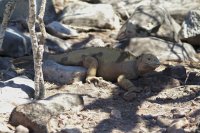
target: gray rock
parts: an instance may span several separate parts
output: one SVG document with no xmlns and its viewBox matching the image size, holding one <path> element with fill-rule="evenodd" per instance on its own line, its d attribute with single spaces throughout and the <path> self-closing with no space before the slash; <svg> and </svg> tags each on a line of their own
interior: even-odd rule
<svg viewBox="0 0 200 133">
<path fill-rule="evenodd" d="M 185 18 L 184 22 L 183 22 L 181 31 L 180 32 L 180 39 L 185 42 L 187 42 L 194 45 L 200 45 L 200 9 L 195 9 L 197 10 L 193 10 L 189 11 L 189 12 Z"/>
<path fill-rule="evenodd" d="M 54 122 L 54 126 L 59 123 L 59 119 L 57 117 L 58 115 L 76 107 L 78 107 L 78 106 L 83 108 L 83 98 L 80 96 L 73 94 L 57 94 L 55 95 L 50 97 L 44 100 L 38 101 L 32 103 L 21 105 L 15 108 L 11 114 L 9 122 L 13 125 L 15 126 L 22 125 L 29 128 L 29 130 L 35 133 L 45 133 L 50 132 L 52 131 L 51 127 Z M 53 123 L 50 122 L 53 120 Z"/>
<path fill-rule="evenodd" d="M 60 112 L 62 112 L 70 110 L 75 111 L 79 111 L 83 109 L 83 106 L 84 102 L 82 97 L 78 95 L 74 94 L 61 93 L 57 93 L 59 94 L 56 94 L 45 99 L 46 100 L 40 100 L 36 102 L 40 103 L 45 104 L 48 108 L 49 109 L 53 111 L 54 110 L 55 110 L 56 113 L 58 111 L 54 109 L 56 109 L 58 108 L 56 107 L 62 107 L 62 109 L 60 109 Z"/>
<path fill-rule="evenodd" d="M 81 131 L 79 129 L 75 128 L 66 128 L 64 129 L 63 130 L 62 128 L 61 133 L 81 133 Z"/>
<path fill-rule="evenodd" d="M 103 41 L 103 40 L 96 38 L 95 38 L 91 40 L 87 43 L 86 43 L 85 47 L 106 47 L 106 45 Z"/>
<path fill-rule="evenodd" d="M 187 118 L 182 118 L 180 119 L 174 120 L 172 123 L 167 129 L 166 133 L 185 133 L 184 129 L 184 125 L 185 126 L 189 124 L 189 120 L 185 119 Z"/>
<path fill-rule="evenodd" d="M 25 77 L 21 76 L 22 77 L 16 77 L 7 81 L 3 82 L 0 82 L 0 113 L 11 113 L 14 108 L 19 105 L 31 102 L 30 98 L 32 98 L 34 94 L 34 82 L 31 80 Z"/>
<path fill-rule="evenodd" d="M 29 4 L 28 0 L 17 0 L 16 8 L 15 9 L 11 18 L 11 20 L 24 20 L 28 18 L 28 14 L 29 10 L 28 11 Z M 47 3 L 44 17 L 44 21 L 47 23 L 51 22 L 51 21 L 55 20 L 56 16 L 56 12 L 55 12 L 53 0 L 47 0 Z M 10 0 L 0 0 L 0 22 L 2 21 L 4 10 L 6 3 Z M 38 0 L 36 1 L 37 9 L 37 13 L 38 13 L 40 8 L 41 2 L 43 0 Z"/>
<path fill-rule="evenodd" d="M 34 81 L 31 80 L 24 76 L 19 76 L 21 77 L 16 77 L 7 81 L 4 82 L 0 82 L 0 100 L 4 99 L 9 100 L 11 100 L 15 98 L 32 98 L 34 94 Z"/>
<path fill-rule="evenodd" d="M 19 31 L 15 29 L 8 28 L 6 31 L 2 47 L 4 51 L 2 52 L 0 52 L 0 55 L 8 56 L 13 57 L 18 57 L 26 55 L 26 54 L 30 54 L 31 52 L 31 41 L 29 36 L 27 36 Z"/>
<path fill-rule="evenodd" d="M 82 1 L 95 4 L 103 2 L 100 0 L 80 0 Z"/>
<path fill-rule="evenodd" d="M 85 79 L 86 73 L 86 68 L 81 67 L 77 66 L 64 66 L 57 63 L 51 60 L 48 60 L 44 62 L 43 67 L 43 71 L 45 80 L 52 82 L 58 83 L 61 84 L 71 84 L 76 81 L 83 81 Z"/>
<path fill-rule="evenodd" d="M 15 133 L 29 133 L 29 130 L 25 127 L 21 125 L 20 125 L 16 127 Z"/>
<path fill-rule="evenodd" d="M 32 100 L 31 99 L 17 98 L 13 98 L 15 97 L 8 99 L 3 98 L 5 99 L 0 99 L 0 105 L 1 109 L 0 107 L 0 113 L 11 113 L 16 106 L 32 102 Z"/>
<path fill-rule="evenodd" d="M 123 18 L 127 18 L 126 13 L 127 11 L 130 16 L 138 6 L 146 4 L 146 5 L 150 5 L 150 4 L 154 5 L 161 6 L 168 10 L 171 16 L 180 24 L 181 24 L 185 16 L 190 10 L 195 9 L 200 7 L 200 0 L 189 0 L 191 1 L 185 0 L 149 0 L 113 0 L 109 0 L 111 1 L 105 0 L 99 0 L 101 3 L 112 4 L 112 5 Z M 86 0 L 88 1 L 90 0 Z"/>
<path fill-rule="evenodd" d="M 179 65 L 177 66 L 171 66 L 167 67 L 164 71 L 163 69 L 163 74 L 166 75 L 170 76 L 176 79 L 183 80 L 184 81 L 185 80 L 187 76 L 186 69 L 184 66 Z"/>
<path fill-rule="evenodd" d="M 58 37 L 62 39 L 68 39 L 70 37 L 74 37 L 78 36 L 78 34 L 76 30 L 72 29 L 68 26 L 59 22 L 55 21 L 53 21 L 53 22 L 47 25 L 46 28 L 47 32 L 52 35 Z"/>
<path fill-rule="evenodd" d="M 0 122 L 0 133 L 11 133 L 12 132 L 6 125 L 6 124 Z"/>
<path fill-rule="evenodd" d="M 171 88 L 180 86 L 180 81 L 176 79 L 169 76 L 167 76 L 160 72 L 161 73 L 150 73 L 146 75 L 142 75 L 144 76 L 138 79 L 139 80 L 135 80 L 132 82 L 136 85 L 145 89 L 149 89 L 153 92 L 159 92 L 167 88 Z"/>
<path fill-rule="evenodd" d="M 46 41 L 45 45 L 46 47 L 45 51 L 48 52 L 50 51 L 55 53 L 59 53 L 64 52 L 72 48 L 72 44 L 69 43 L 64 40 L 57 37 L 53 36 L 49 34 L 47 34 Z"/>
<path fill-rule="evenodd" d="M 8 80 L 17 76 L 17 73 L 16 73 L 14 65 L 13 65 L 11 60 L 13 59 L 5 57 L 0 57 L 0 65 L 1 63 L 0 68 L 0 72 L 1 76 L 0 77 L 0 81 L 3 81 Z"/>
<path fill-rule="evenodd" d="M 128 38 L 139 37 L 143 37 L 152 36 L 164 39 L 166 40 L 178 42 L 179 41 L 178 37 L 178 33 L 180 29 L 180 27 L 173 19 L 168 13 L 167 10 L 161 7 L 153 5 L 143 5 L 136 8 L 136 9 L 132 15 L 121 28 L 118 34 L 117 39 L 119 40 L 123 40 Z"/>
<path fill-rule="evenodd" d="M 181 61 L 192 60 L 197 61 L 199 60 L 195 57 L 196 53 L 194 49 L 190 44 L 184 43 L 175 43 L 168 41 L 163 40 L 158 38 L 152 37 L 143 37 L 145 38 L 140 37 L 136 38 L 132 38 L 129 42 L 124 42 L 116 47 L 122 48 L 126 51 L 128 51 L 134 54 L 135 55 L 139 55 L 143 53 L 151 53 L 155 55 L 160 59 L 158 60 L 164 61 L 168 60 L 175 61 Z"/>
<path fill-rule="evenodd" d="M 185 84 L 190 85 L 200 85 L 200 78 L 199 73 L 195 72 L 191 72 L 188 74 L 187 81 L 186 79 Z"/>
<path fill-rule="evenodd" d="M 111 5 L 107 4 L 89 4 L 85 2 L 68 2 L 64 10 L 63 9 L 63 13 L 59 19 L 59 20 L 65 24 L 73 25 L 74 26 L 80 26 L 93 27 L 109 29 L 118 29 L 120 25 L 119 23 L 119 19 L 114 12 L 114 11 Z"/>
<path fill-rule="evenodd" d="M 0 70 L 13 69 L 14 69 L 14 64 L 13 66 L 11 59 L 12 61 L 12 58 L 4 57 L 0 57 L 0 62 L 1 66 L 0 64 Z"/>
</svg>

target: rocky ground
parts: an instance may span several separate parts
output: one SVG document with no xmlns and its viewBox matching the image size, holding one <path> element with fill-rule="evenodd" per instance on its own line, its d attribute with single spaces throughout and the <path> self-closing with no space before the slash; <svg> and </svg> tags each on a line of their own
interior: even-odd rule
<svg viewBox="0 0 200 133">
<path fill-rule="evenodd" d="M 195 9 L 199 2 L 198 0 L 190 2 L 186 1 L 152 1 L 153 6 L 142 6 L 135 8 L 139 5 L 143 5 L 148 1 L 128 0 L 122 1 L 114 0 L 110 1 L 98 0 L 93 1 L 85 0 L 90 3 L 83 3 L 79 1 L 68 2 L 60 0 L 54 4 L 56 11 L 53 13 L 51 9 L 45 16 L 47 35 L 45 50 L 46 53 L 61 53 L 69 50 L 95 46 L 119 48 L 137 55 L 144 53 L 151 53 L 157 56 L 161 62 L 161 66 L 157 68 L 155 72 L 149 73 L 131 81 L 137 86 L 143 88 L 134 100 L 128 102 L 123 99 L 124 90 L 119 87 L 117 83 L 102 80 L 98 83 L 94 84 L 85 83 L 82 77 L 84 77 L 86 70 L 81 67 L 76 67 L 62 66 L 53 62 L 44 62 L 43 66 L 45 79 L 46 97 L 53 96 L 42 101 L 33 101 L 34 84 L 33 80 L 34 74 L 32 62 L 13 62 L 13 60 L 19 57 L 31 54 L 31 47 L 30 38 L 26 25 L 21 21 L 11 22 L 6 33 L 3 45 L 4 52 L 0 52 L 0 132 L 17 133 L 35 132 L 40 133 L 46 132 L 77 133 L 140 133 L 165 133 L 200 133 L 200 68 L 199 59 L 200 55 L 198 52 L 199 46 L 199 9 Z M 81 73 L 75 81 L 71 83 L 74 71 Z M 12 19 L 20 18 L 17 15 L 27 9 L 18 9 Z M 156 2 L 165 9 L 156 6 Z M 65 94 L 59 99 L 59 93 Z M 80 105 L 81 109 L 73 110 Z M 58 13 L 56 19 L 53 17 Z M 3 5 L 0 0 L 0 7 Z M 98 3 L 105 3 L 99 6 Z M 171 7 L 176 4 L 176 8 Z M 47 10 L 51 7 L 47 5 Z M 132 16 L 127 20 L 129 15 Z M 48 17 L 48 13 L 52 16 Z"/>
</svg>

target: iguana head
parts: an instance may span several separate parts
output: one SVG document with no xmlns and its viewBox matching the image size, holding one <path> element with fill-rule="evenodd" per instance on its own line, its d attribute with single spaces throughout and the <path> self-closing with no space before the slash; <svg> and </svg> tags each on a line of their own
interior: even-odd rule
<svg viewBox="0 0 200 133">
<path fill-rule="evenodd" d="M 151 54 L 143 54 L 137 57 L 137 62 L 138 70 L 140 74 L 144 74 L 150 72 L 154 70 L 159 66 L 160 66 L 160 62 L 156 56 Z"/>
</svg>

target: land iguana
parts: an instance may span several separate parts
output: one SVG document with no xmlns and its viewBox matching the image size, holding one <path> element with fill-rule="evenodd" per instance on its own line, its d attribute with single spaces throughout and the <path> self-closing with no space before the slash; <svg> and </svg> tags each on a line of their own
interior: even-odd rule
<svg viewBox="0 0 200 133">
<path fill-rule="evenodd" d="M 87 47 L 89 48 L 84 48 L 76 50 L 71 51 L 66 53 L 50 55 L 46 55 L 45 54 L 44 59 L 50 59 L 55 61 L 60 64 L 65 65 L 83 66 L 87 68 L 88 69 L 87 71 L 86 82 L 91 82 L 100 80 L 102 77 L 104 80 L 113 81 L 117 81 L 120 87 L 121 87 L 128 91 L 124 94 L 124 99 L 126 100 L 130 100 L 134 98 L 139 90 L 133 84 L 129 79 L 135 79 L 139 76 L 152 71 L 156 69 L 160 64 L 160 63 L 157 57 L 151 54 L 143 54 L 137 57 L 128 52 L 118 49 L 103 47 Z"/>
</svg>

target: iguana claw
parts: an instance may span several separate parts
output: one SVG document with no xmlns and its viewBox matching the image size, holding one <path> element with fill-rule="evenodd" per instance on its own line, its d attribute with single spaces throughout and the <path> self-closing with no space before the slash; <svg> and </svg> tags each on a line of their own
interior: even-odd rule
<svg viewBox="0 0 200 133">
<path fill-rule="evenodd" d="M 89 76 L 91 77 L 87 77 L 86 80 L 87 83 L 92 83 L 96 84 L 99 83 L 100 80 L 103 80 L 103 78 L 101 77 Z"/>
<path fill-rule="evenodd" d="M 130 101 L 136 98 L 137 96 L 137 94 L 136 93 L 132 91 L 127 91 L 129 92 L 124 93 L 123 98 L 124 100 L 129 101 Z"/>
</svg>

